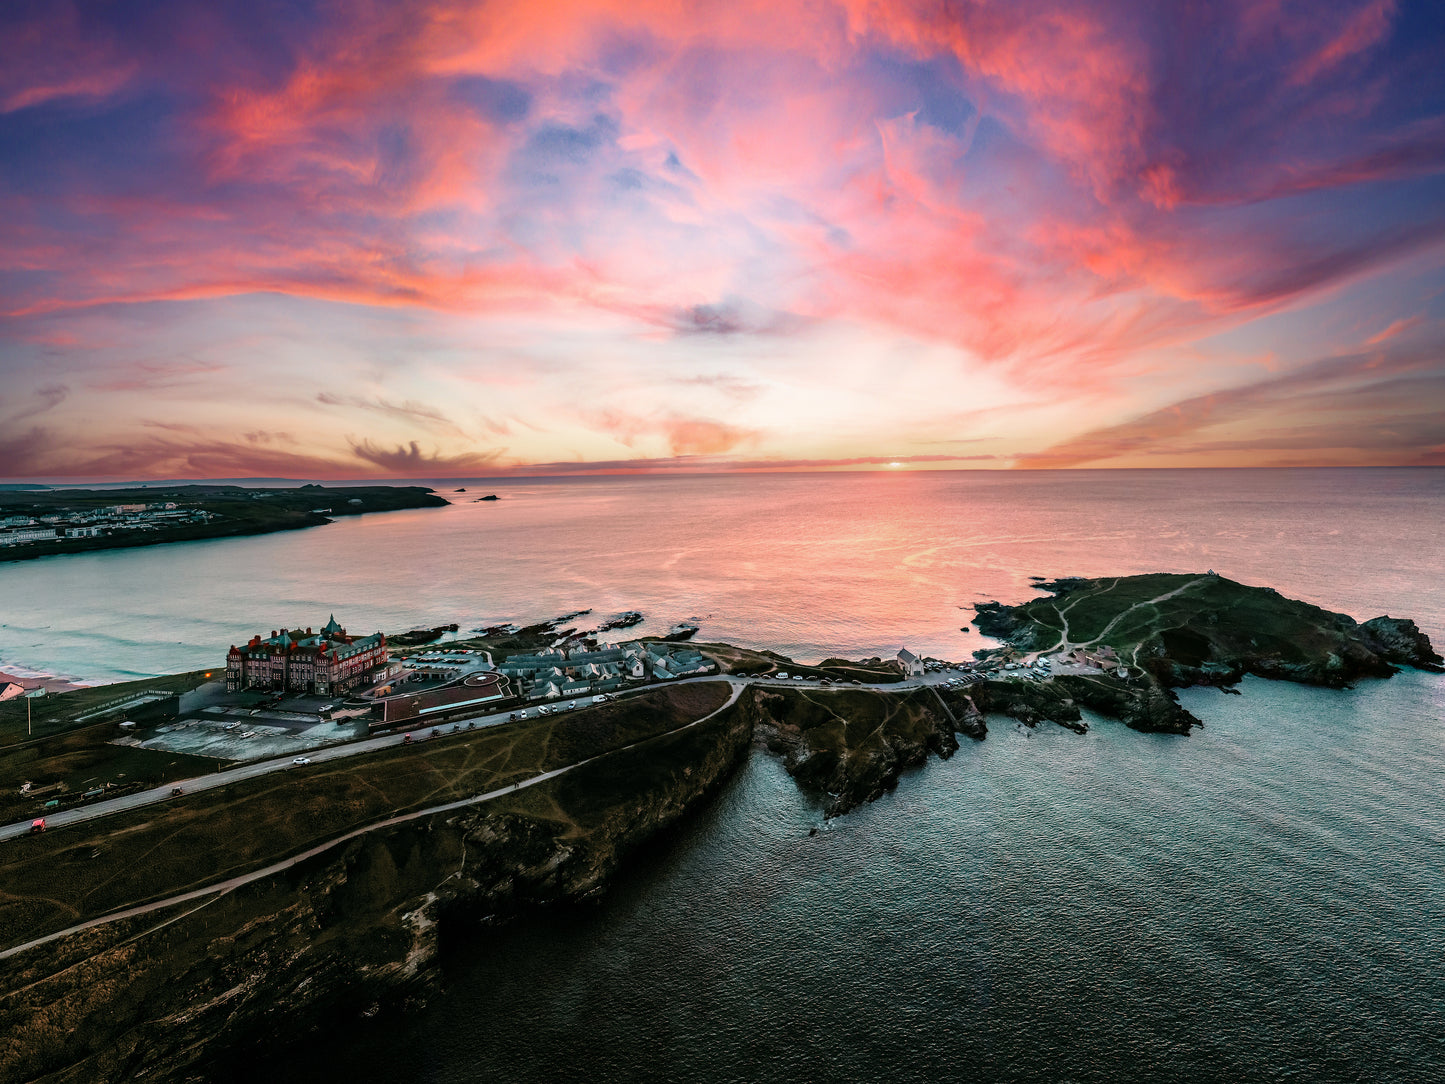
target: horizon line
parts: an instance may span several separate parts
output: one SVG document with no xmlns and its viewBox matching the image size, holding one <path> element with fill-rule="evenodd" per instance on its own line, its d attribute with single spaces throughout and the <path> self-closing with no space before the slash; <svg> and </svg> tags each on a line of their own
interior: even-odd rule
<svg viewBox="0 0 1445 1084">
<path fill-rule="evenodd" d="M 257 476 L 138 478 L 120 480 L 102 477 L 60 480 L 54 478 L 14 477 L 0 479 L 0 489 L 19 491 L 29 487 L 78 488 L 94 485 L 117 487 L 147 487 L 161 485 L 312 485 L 325 486 L 390 485 L 399 483 L 504 482 L 577 478 L 625 477 L 671 478 L 702 476 L 791 474 L 796 475 L 950 473 L 1045 473 L 1211 471 L 1412 470 L 1445 469 L 1445 464 L 1414 464 L 1321 464 L 1205 466 L 1118 466 L 917 468 L 903 465 L 899 467 L 812 469 L 799 467 L 674 470 L 658 469 L 611 469 L 537 472 L 519 471 L 497 475 L 419 475 L 359 476 L 336 478 Z"/>
</svg>

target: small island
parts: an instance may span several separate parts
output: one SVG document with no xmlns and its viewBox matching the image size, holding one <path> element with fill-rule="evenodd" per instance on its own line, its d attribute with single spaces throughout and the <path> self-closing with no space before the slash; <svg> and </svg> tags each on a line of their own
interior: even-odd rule
<svg viewBox="0 0 1445 1084">
<path fill-rule="evenodd" d="M 262 488 L 231 485 L 162 485 L 112 489 L 8 489 L 0 492 L 0 562 L 80 552 L 269 533 L 325 525 L 340 517 L 387 511 L 447 506 L 449 502 L 428 488 L 415 486 L 325 486 L 311 484 L 293 488 Z"/>
<path fill-rule="evenodd" d="M 1174 689 L 1201 684 L 1230 689 L 1247 675 L 1334 687 L 1393 675 L 1401 665 L 1441 673 L 1443 660 L 1411 620 L 1385 617 L 1362 621 L 1208 573 L 1042 581 L 1042 597 L 1014 605 L 977 603 L 973 625 L 1000 642 L 961 662 L 899 655 L 803 664 L 771 651 L 649 637 L 607 648 L 596 637 L 643 621 L 631 610 L 579 630 L 583 610 L 531 625 L 494 624 L 433 650 L 423 643 L 455 624 L 351 641 L 333 620 L 323 631 L 337 650 L 381 646 L 384 682 L 435 683 L 434 710 L 445 711 L 452 668 L 462 689 L 482 671 L 502 692 L 423 720 L 414 712 L 395 723 L 356 686 L 340 697 L 312 695 L 318 731 L 355 726 L 355 736 L 277 753 L 243 753 L 230 762 L 180 748 L 170 737 L 189 724 L 260 742 L 267 717 L 307 732 L 288 687 L 236 689 L 221 668 L 0 704 L 0 840 L 0 873 L 11 890 L 0 904 L 0 1061 L 19 1079 L 196 1079 L 263 1038 L 274 1050 L 305 1041 L 317 1026 L 367 1027 L 378 1014 L 417 1005 L 436 981 L 448 931 L 595 897 L 641 845 L 707 803 L 754 747 L 774 753 L 826 820 L 894 789 L 903 770 L 985 738 L 1002 716 L 1027 729 L 1051 722 L 1086 735 L 1085 708 L 1140 730 L 1186 735 L 1200 722 L 1179 704 Z M 48 830 L 25 819 L 88 807 Z M 588 674 L 589 695 L 559 691 Z M 290 650 L 306 650 L 310 628 Z"/>
</svg>

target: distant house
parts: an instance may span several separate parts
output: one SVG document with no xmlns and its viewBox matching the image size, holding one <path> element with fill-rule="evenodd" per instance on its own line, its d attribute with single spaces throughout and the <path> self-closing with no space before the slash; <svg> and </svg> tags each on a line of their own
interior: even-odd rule
<svg viewBox="0 0 1445 1084">
<path fill-rule="evenodd" d="M 559 687 L 556 683 L 548 681 L 533 683 L 527 694 L 528 698 L 533 700 L 548 699 L 554 698 L 560 695 Z"/>
<path fill-rule="evenodd" d="M 924 674 L 925 670 L 923 661 L 905 648 L 898 651 L 897 658 L 905 676 L 919 676 Z"/>
<path fill-rule="evenodd" d="M 14 682 L 0 683 L 0 702 L 6 701 L 12 699 L 22 696 L 25 691 L 24 687 Z"/>
<path fill-rule="evenodd" d="M 57 538 L 57 530 L 53 527 L 32 527 L 11 530 L 0 533 L 0 545 L 10 545 L 38 541 L 51 540 Z"/>
</svg>

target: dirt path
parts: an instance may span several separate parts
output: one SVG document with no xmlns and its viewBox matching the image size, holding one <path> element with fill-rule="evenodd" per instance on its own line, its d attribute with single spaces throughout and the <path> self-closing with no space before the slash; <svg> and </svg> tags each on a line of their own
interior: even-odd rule
<svg viewBox="0 0 1445 1084">
<path fill-rule="evenodd" d="M 1099 592 L 1080 595 L 1062 609 L 1055 604 L 1055 609 L 1064 625 L 1059 640 L 1052 646 L 1036 653 L 1041 655 L 1087 647 L 1097 644 L 1110 634 L 1121 621 L 1136 610 L 1174 598 L 1193 587 L 1207 581 L 1207 577 L 1201 576 L 1159 596 L 1133 604 L 1113 617 L 1099 634 L 1087 640 L 1073 642 L 1069 640 L 1068 611 L 1079 602 L 1087 598 L 1094 599 L 1106 594 L 1118 584 L 1117 579 L 1107 588 Z"/>
<path fill-rule="evenodd" d="M 229 878 L 211 885 L 101 916 L 0 951 L 0 959 L 10 958 L 30 949 L 90 928 L 150 913 L 195 900 L 206 899 L 207 903 L 245 885 L 283 871 L 335 847 L 366 834 L 425 817 L 483 803 L 547 781 L 604 757 L 635 748 L 704 723 L 734 705 L 745 686 L 740 682 L 730 682 L 731 692 L 724 704 L 696 720 L 662 733 L 489 792 L 396 816 L 356 829 L 263 868 Z M 173 917 L 161 926 L 177 920 Z"/>
</svg>

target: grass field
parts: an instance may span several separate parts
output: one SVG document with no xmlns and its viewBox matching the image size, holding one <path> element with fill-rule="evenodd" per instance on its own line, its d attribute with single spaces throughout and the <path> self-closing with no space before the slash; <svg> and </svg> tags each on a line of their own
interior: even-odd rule
<svg viewBox="0 0 1445 1084">
<path fill-rule="evenodd" d="M 774 652 L 748 649 L 720 643 L 692 643 L 693 648 L 717 662 L 724 673 L 743 675 L 760 675 L 784 672 L 788 674 L 837 680 L 856 680 L 873 683 L 888 683 L 902 681 L 902 674 L 899 668 L 887 662 L 867 663 L 841 659 L 828 659 L 815 666 L 800 663 Z"/>
<path fill-rule="evenodd" d="M 1304 662 L 1342 649 L 1347 635 L 1334 614 L 1307 603 L 1288 599 L 1269 589 L 1244 585 L 1221 577 L 1180 574 L 1156 574 L 1082 581 L 1057 595 L 1033 600 L 1011 610 L 1025 624 L 1023 633 L 1015 638 L 1037 650 L 1053 645 L 1067 624 L 1069 643 L 1112 646 L 1125 660 L 1134 660 L 1142 645 L 1159 646 L 1170 658 L 1192 667 L 1210 658 L 1242 653 L 1266 655 L 1290 662 Z"/>
<path fill-rule="evenodd" d="M 30 720 L 34 735 L 27 734 L 27 701 L 23 697 L 0 703 L 0 757 L 7 747 L 74 729 L 78 725 L 77 718 L 100 709 L 103 705 L 153 690 L 171 693 L 184 693 L 199 687 L 211 675 L 219 673 L 224 677 L 223 668 L 197 671 L 80 689 L 29 700 Z"/>
<path fill-rule="evenodd" d="M 106 713 L 97 718 L 77 721 L 107 704 L 147 691 L 182 693 L 201 685 L 208 671 L 195 672 L 55 694 L 32 701 L 34 737 L 28 737 L 24 703 L 12 700 L 0 706 L 0 821 L 7 822 L 34 815 L 48 796 L 60 798 L 64 807 L 77 804 L 80 794 L 90 787 L 156 785 L 215 770 L 216 760 L 110 744 L 125 713 Z M 27 781 L 39 788 L 62 782 L 66 788 L 64 794 L 39 797 L 19 794 L 19 788 Z"/>
<path fill-rule="evenodd" d="M 152 807 L 12 841 L 0 846 L 0 944 L 11 944 L 104 913 L 204 885 L 267 864 L 390 815 L 461 799 L 672 730 L 721 707 L 729 693 L 724 683 L 701 683 L 667 688 L 584 711 L 443 737 L 363 756 L 287 770 Z"/>
</svg>

